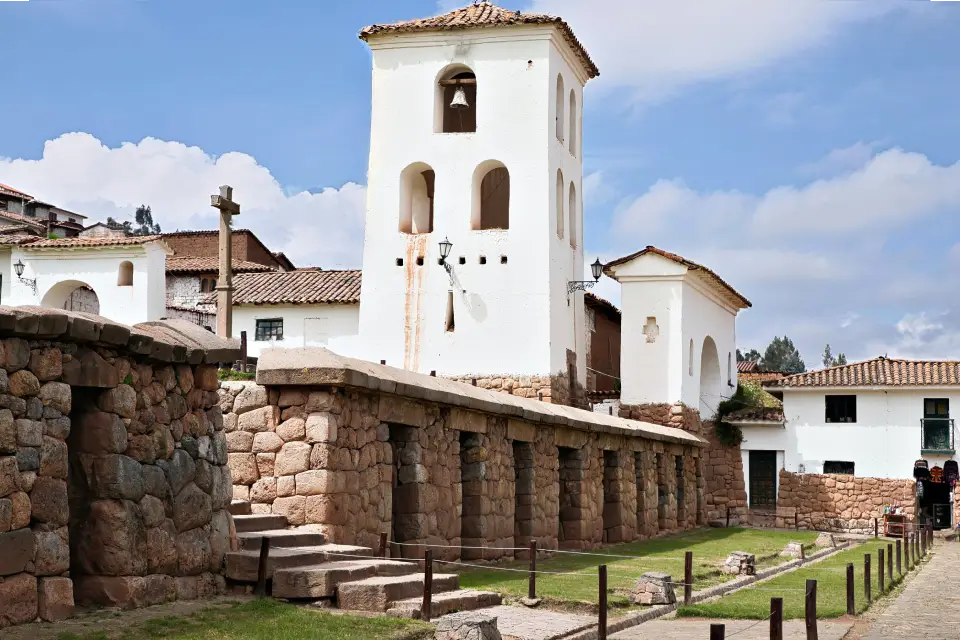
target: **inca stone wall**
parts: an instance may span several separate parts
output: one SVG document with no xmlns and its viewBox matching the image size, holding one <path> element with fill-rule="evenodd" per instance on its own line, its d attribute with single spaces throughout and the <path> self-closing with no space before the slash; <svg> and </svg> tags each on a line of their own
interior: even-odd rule
<svg viewBox="0 0 960 640">
<path fill-rule="evenodd" d="M 235 499 L 250 499 L 254 513 L 283 513 L 293 525 L 317 528 L 333 542 L 378 546 L 381 531 L 398 543 L 449 545 L 434 552 L 443 559 L 495 560 L 513 551 L 464 549 L 458 547 L 526 547 L 533 538 L 540 548 L 594 548 L 604 543 L 605 535 L 629 540 L 696 526 L 696 489 L 691 486 L 684 505 L 694 516 L 677 523 L 676 515 L 662 528 L 650 517 L 639 527 L 635 454 L 684 458 L 685 468 L 697 469 L 701 439 L 688 433 L 520 398 L 510 399 L 482 388 L 340 357 L 323 350 L 268 351 L 260 358 L 257 383 L 224 383 L 220 393 Z M 616 452 L 618 464 L 610 473 L 607 495 L 617 494 L 617 506 L 605 508 L 604 452 Z M 423 547 L 397 545 L 392 553 L 420 558 Z M 657 492 L 654 476 L 643 490 Z"/>
<path fill-rule="evenodd" d="M 231 499 L 231 482 L 217 392 L 216 365 L 204 363 L 208 357 L 234 356 L 229 344 L 195 332 L 203 330 L 175 322 L 125 327 L 96 316 L 47 309 L 0 307 L 0 476 L 0 628 L 37 619 L 56 621 L 73 615 L 74 603 L 130 607 L 215 594 L 225 589 L 219 574 L 224 554 L 230 547 L 232 521 L 226 510 Z M 197 340 L 214 348 L 209 352 Z"/>
<path fill-rule="evenodd" d="M 804 529 L 872 534 L 874 530 L 874 518 L 880 518 L 882 523 L 884 505 L 904 506 L 909 522 L 914 522 L 916 514 L 916 489 L 914 480 L 870 478 L 839 474 L 795 474 L 781 469 L 779 477 L 778 512 L 783 509 L 795 510 L 797 526 Z"/>
<path fill-rule="evenodd" d="M 461 376 L 448 378 L 455 381 L 472 385 L 475 381 L 477 387 L 505 393 L 523 398 L 537 399 L 548 403 L 587 408 L 587 397 L 585 388 L 578 384 L 575 397 L 571 397 L 569 379 L 565 373 L 559 373 L 553 376 L 521 376 L 499 375 L 482 375 L 478 377 Z"/>
</svg>

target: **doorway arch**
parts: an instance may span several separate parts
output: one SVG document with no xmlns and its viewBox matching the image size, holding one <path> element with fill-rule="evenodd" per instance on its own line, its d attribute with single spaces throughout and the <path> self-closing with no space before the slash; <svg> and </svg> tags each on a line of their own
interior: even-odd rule
<svg viewBox="0 0 960 640">
<path fill-rule="evenodd" d="M 50 287 L 44 295 L 41 302 L 43 307 L 86 312 L 96 314 L 100 314 L 100 303 L 98 295 L 88 283 L 77 280 L 66 280 L 57 283 Z"/>
<path fill-rule="evenodd" d="M 701 353 L 700 366 L 699 404 L 701 420 L 711 420 L 715 415 L 721 399 L 721 372 L 718 351 L 715 341 L 708 335 L 704 340 Z"/>
</svg>

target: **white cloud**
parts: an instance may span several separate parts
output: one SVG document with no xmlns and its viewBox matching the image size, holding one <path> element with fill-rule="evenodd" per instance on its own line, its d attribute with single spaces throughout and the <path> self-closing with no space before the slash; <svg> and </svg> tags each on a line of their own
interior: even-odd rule
<svg viewBox="0 0 960 640">
<path fill-rule="evenodd" d="M 786 58 L 827 42 L 846 25 L 873 17 L 890 9 L 890 3 L 790 1 L 747 0 L 733 4 L 722 2 L 630 0 L 532 0 L 532 10 L 561 16 L 568 22 L 601 70 L 600 83 L 608 87 L 627 87 L 635 101 L 659 100 L 693 83 L 731 77 L 772 66 Z"/>
<path fill-rule="evenodd" d="M 273 251 L 284 251 L 298 266 L 317 265 L 327 268 L 360 266 L 362 253 L 365 187 L 351 183 L 313 193 L 305 191 L 288 195 L 266 167 L 260 166 L 252 156 L 235 151 L 216 156 L 178 142 L 148 138 L 111 149 L 88 133 L 68 133 L 46 143 L 40 160 L 0 159 L 0 181 L 25 191 L 34 196 L 89 216 L 91 222 L 108 217 L 130 218 L 137 205 L 148 204 L 164 230 L 216 228 L 217 212 L 209 206 L 211 196 L 221 184 L 231 184 L 242 213 L 235 221 L 236 228 L 251 228 Z"/>
<path fill-rule="evenodd" d="M 871 142 L 867 143 L 859 141 L 850 146 L 832 150 L 824 157 L 814 162 L 803 165 L 798 169 L 798 174 L 807 178 L 821 178 L 832 177 L 852 171 L 867 164 L 881 143 L 877 142 Z"/>
</svg>

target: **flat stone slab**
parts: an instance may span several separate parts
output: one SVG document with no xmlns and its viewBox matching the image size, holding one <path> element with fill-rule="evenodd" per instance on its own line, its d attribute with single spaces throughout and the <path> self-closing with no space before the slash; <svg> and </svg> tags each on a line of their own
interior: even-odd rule
<svg viewBox="0 0 960 640">
<path fill-rule="evenodd" d="M 292 529 L 238 532 L 237 539 L 241 550 L 260 550 L 263 538 L 269 538 L 271 547 L 293 547 L 316 546 L 324 544 L 325 540 L 323 535 L 315 531 Z"/>
<path fill-rule="evenodd" d="M 229 508 L 231 515 L 237 516 L 244 515 L 250 515 L 252 514 L 250 502 L 243 500 L 232 500 Z"/>
<path fill-rule="evenodd" d="M 498 618 L 497 625 L 502 636 L 522 640 L 554 640 L 596 625 L 596 617 L 570 614 L 546 610 L 502 605 L 482 609 L 483 613 Z M 454 617 L 459 614 L 449 614 Z M 442 616 L 441 620 L 449 616 Z"/>
<path fill-rule="evenodd" d="M 416 597 L 423 594 L 425 575 L 420 573 L 405 575 L 384 577 L 380 576 L 357 581 L 341 583 L 337 588 L 337 606 L 342 609 L 361 611 L 386 611 L 392 602 Z M 459 576 L 455 574 L 433 574 L 431 593 L 457 590 L 459 586 Z"/>
<path fill-rule="evenodd" d="M 431 619 L 457 611 L 469 611 L 499 605 L 502 601 L 500 594 L 491 592 L 470 590 L 457 590 L 434 594 L 431 600 Z M 422 604 L 422 596 L 393 602 L 387 612 L 391 617 L 410 618 L 421 618 Z"/>
<path fill-rule="evenodd" d="M 282 529 L 287 526 L 287 521 L 286 517 L 282 515 L 261 514 L 255 515 L 242 515 L 234 516 L 235 529 L 237 533 L 262 531 Z"/>
<path fill-rule="evenodd" d="M 325 544 L 320 546 L 271 549 L 267 565 L 267 577 L 271 578 L 277 570 L 317 565 L 329 562 L 347 561 L 351 559 L 338 554 L 365 556 L 373 555 L 371 548 L 347 545 Z M 240 582 L 256 582 L 259 564 L 259 551 L 244 550 L 226 553 L 226 564 L 225 577 Z"/>
</svg>

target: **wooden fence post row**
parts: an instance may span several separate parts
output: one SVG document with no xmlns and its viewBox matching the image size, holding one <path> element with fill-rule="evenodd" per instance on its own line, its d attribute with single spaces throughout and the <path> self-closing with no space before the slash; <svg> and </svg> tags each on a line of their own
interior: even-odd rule
<svg viewBox="0 0 960 640">
<path fill-rule="evenodd" d="M 692 592 L 693 570 L 693 553 L 690 551 L 685 552 L 684 567 L 684 604 L 688 606 L 692 604 Z"/>
<path fill-rule="evenodd" d="M 871 555 L 868 553 L 864 555 L 864 587 L 865 599 L 868 604 L 871 602 Z"/>
<path fill-rule="evenodd" d="M 424 561 L 424 587 L 421 610 L 421 619 L 426 622 L 430 622 L 432 611 L 432 585 L 433 569 L 432 550 L 425 550 Z"/>
<path fill-rule="evenodd" d="M 854 567 L 853 563 L 848 563 L 846 569 L 846 610 L 848 615 L 856 615 L 855 597 L 854 574 Z"/>
<path fill-rule="evenodd" d="M 783 598 L 771 598 L 770 603 L 770 630 L 769 634 L 770 640 L 783 640 Z"/>
<path fill-rule="evenodd" d="M 806 585 L 805 608 L 805 623 L 807 640 L 818 640 L 817 617 L 817 581 L 813 579 L 806 579 Z"/>
<path fill-rule="evenodd" d="M 598 567 L 599 587 L 599 597 L 598 640 L 607 640 L 607 568 L 605 564 Z"/>
</svg>

